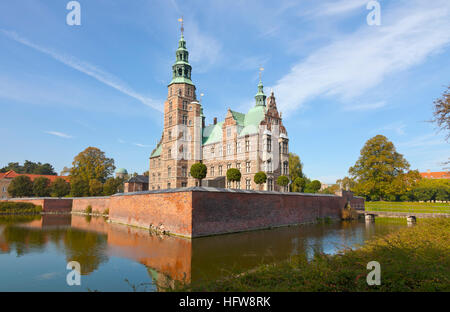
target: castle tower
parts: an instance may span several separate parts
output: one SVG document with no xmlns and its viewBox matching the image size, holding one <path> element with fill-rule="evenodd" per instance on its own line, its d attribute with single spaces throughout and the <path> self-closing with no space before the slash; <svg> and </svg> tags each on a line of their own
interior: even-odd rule
<svg viewBox="0 0 450 312">
<path fill-rule="evenodd" d="M 184 29 L 182 23 L 181 30 L 181 35 L 176 52 L 176 60 L 172 67 L 172 79 L 168 86 L 168 96 L 164 106 L 164 130 L 162 138 L 161 161 L 161 166 L 159 169 L 161 175 L 163 188 L 171 188 L 188 186 L 189 169 L 192 164 L 201 159 L 202 112 L 200 103 L 196 100 L 196 88 L 191 79 L 192 68 L 189 62 L 189 53 L 186 47 L 186 42 L 184 38 Z"/>
</svg>

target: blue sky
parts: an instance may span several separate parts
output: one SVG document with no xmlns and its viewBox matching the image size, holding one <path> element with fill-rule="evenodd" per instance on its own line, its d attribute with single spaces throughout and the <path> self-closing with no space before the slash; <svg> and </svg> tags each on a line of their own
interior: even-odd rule
<svg viewBox="0 0 450 312">
<path fill-rule="evenodd" d="M 0 131 L 2 138 L 0 153 L 0 167 L 10 162 L 28 160 L 52 163 L 58 172 L 65 166 L 70 166 L 74 156 L 88 146 L 97 146 L 115 160 L 116 166 L 140 173 L 148 169 L 148 157 L 160 137 L 163 124 L 161 110 L 166 95 L 180 32 L 177 20 L 183 14 L 185 22 L 185 36 L 193 69 L 192 78 L 199 93 L 204 93 L 203 105 L 208 124 L 215 117 L 223 119 L 228 108 L 245 112 L 253 105 L 258 79 L 258 67 L 264 66 L 263 79 L 266 95 L 273 89 L 290 138 L 290 150 L 301 157 L 307 177 L 330 183 L 346 175 L 349 167 L 355 163 L 365 142 L 377 134 L 386 135 L 410 163 L 413 170 L 442 170 L 442 164 L 450 155 L 450 145 L 428 120 L 432 118 L 432 101 L 440 96 L 450 81 L 450 2 L 446 0 L 381 0 L 381 26 L 369 26 L 366 21 L 368 0 L 299 1 L 157 1 L 81 0 L 81 26 L 66 25 L 67 0 L 0 1 Z"/>
</svg>

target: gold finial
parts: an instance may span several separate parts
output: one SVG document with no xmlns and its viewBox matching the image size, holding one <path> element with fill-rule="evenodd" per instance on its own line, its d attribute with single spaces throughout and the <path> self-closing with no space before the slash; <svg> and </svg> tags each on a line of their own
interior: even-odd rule
<svg viewBox="0 0 450 312">
<path fill-rule="evenodd" d="M 262 68 L 261 66 L 259 69 L 259 78 L 260 82 L 262 78 L 262 73 L 264 70 L 263 66 Z"/>
<path fill-rule="evenodd" d="M 184 23 L 183 16 L 177 20 L 180 22 L 181 22 L 181 33 L 183 36 L 184 30 Z"/>
</svg>

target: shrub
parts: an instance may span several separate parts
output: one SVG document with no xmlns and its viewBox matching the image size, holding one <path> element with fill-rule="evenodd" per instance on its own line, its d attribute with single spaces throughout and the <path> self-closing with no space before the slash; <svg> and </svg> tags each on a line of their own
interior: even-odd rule
<svg viewBox="0 0 450 312">
<path fill-rule="evenodd" d="M 288 185 L 289 183 L 289 178 L 283 175 L 281 176 L 279 176 L 277 180 L 277 184 L 280 186 L 284 187 Z"/>
<path fill-rule="evenodd" d="M 305 178 L 297 177 L 293 182 L 293 184 L 297 187 L 300 192 L 303 192 L 306 185 L 306 180 Z"/>
<path fill-rule="evenodd" d="M 199 183 L 199 186 L 201 186 L 201 180 L 205 178 L 207 173 L 207 166 L 202 163 L 196 163 L 192 165 L 190 169 L 190 173 L 193 178 L 198 179 Z"/>
<path fill-rule="evenodd" d="M 226 175 L 228 181 L 236 182 L 241 180 L 241 173 L 238 169 L 234 168 L 231 168 L 227 170 Z"/>
<path fill-rule="evenodd" d="M 106 208 L 103 212 L 104 215 L 109 215 L 109 208 Z"/>
<path fill-rule="evenodd" d="M 42 210 L 42 206 L 35 205 L 31 203 L 13 202 L 0 202 L 0 213 L 40 213 Z"/>
<path fill-rule="evenodd" d="M 92 213 L 92 206 L 90 205 L 88 205 L 85 210 L 85 213 L 90 214 Z"/>
<path fill-rule="evenodd" d="M 258 172 L 257 172 L 254 177 L 254 182 L 260 186 L 265 183 L 266 183 L 267 179 L 267 175 L 262 171 Z"/>
</svg>

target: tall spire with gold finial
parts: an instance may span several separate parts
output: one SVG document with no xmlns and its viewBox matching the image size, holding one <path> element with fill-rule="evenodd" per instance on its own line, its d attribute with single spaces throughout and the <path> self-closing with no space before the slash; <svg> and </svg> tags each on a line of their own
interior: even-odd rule
<svg viewBox="0 0 450 312">
<path fill-rule="evenodd" d="M 265 106 L 266 95 L 265 95 L 263 90 L 262 75 L 262 71 L 264 71 L 264 67 L 260 67 L 259 72 L 259 78 L 258 91 L 256 95 L 255 96 L 256 106 Z"/>
<path fill-rule="evenodd" d="M 169 85 L 176 83 L 184 83 L 194 85 L 191 80 L 191 72 L 192 68 L 188 61 L 189 53 L 186 47 L 186 42 L 184 38 L 184 22 L 183 17 L 177 20 L 181 23 L 181 36 L 179 42 L 178 48 L 176 51 L 176 61 L 172 68 L 173 78 Z"/>
</svg>

